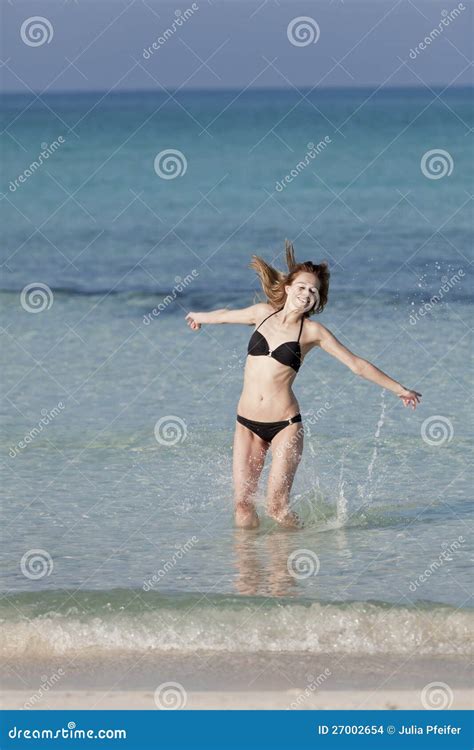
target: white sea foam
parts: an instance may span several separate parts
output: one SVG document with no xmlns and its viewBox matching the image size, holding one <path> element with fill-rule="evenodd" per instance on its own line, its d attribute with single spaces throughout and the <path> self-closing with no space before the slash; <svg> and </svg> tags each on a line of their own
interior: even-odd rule
<svg viewBox="0 0 474 750">
<path fill-rule="evenodd" d="M 193 653 L 206 650 L 234 653 L 276 652 L 287 651 L 316 653 L 379 654 L 410 654 L 415 651 L 418 655 L 467 654 L 470 648 L 470 635 L 474 616 L 472 612 L 444 607 L 428 608 L 407 608 L 383 606 L 371 603 L 358 603 L 347 605 L 313 603 L 309 605 L 287 604 L 261 607 L 261 603 L 239 605 L 222 603 L 202 606 L 184 606 L 157 611 L 101 616 L 61 616 L 56 613 L 21 621 L 4 620 L 0 625 L 0 656 L 19 657 L 41 657 L 82 653 L 143 652 L 147 651 Z"/>
</svg>

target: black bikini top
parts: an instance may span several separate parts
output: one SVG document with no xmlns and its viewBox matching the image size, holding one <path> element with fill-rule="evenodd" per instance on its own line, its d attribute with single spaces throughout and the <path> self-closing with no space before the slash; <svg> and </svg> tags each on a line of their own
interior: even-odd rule
<svg viewBox="0 0 474 750">
<path fill-rule="evenodd" d="M 270 349 L 267 340 L 258 330 L 265 321 L 270 317 L 283 309 L 283 307 L 271 314 L 264 319 L 253 333 L 249 341 L 247 350 L 248 355 L 257 356 L 270 356 L 282 364 L 291 367 L 297 372 L 301 365 L 301 350 L 299 342 L 304 320 L 302 316 L 298 340 L 296 341 L 285 342 L 272 351 Z"/>
</svg>

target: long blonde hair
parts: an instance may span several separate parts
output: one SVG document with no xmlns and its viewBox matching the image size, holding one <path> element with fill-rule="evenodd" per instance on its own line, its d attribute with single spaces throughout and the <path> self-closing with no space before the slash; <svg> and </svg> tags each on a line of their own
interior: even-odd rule
<svg viewBox="0 0 474 750">
<path fill-rule="evenodd" d="M 330 274 L 326 260 L 316 265 L 312 261 L 296 262 L 293 244 L 286 238 L 285 243 L 285 254 L 288 273 L 280 271 L 269 264 L 261 257 L 253 255 L 249 267 L 254 269 L 259 277 L 267 302 L 275 308 L 279 308 L 284 306 L 286 299 L 285 285 L 291 285 L 296 276 L 301 272 L 307 272 L 315 274 L 320 282 L 319 297 L 311 310 L 305 313 L 305 317 L 322 312 L 328 300 L 328 294 Z"/>
</svg>

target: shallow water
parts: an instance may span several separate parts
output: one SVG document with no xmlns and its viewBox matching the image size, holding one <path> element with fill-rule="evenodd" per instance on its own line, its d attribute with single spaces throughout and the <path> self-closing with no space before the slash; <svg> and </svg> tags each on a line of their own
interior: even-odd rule
<svg viewBox="0 0 474 750">
<path fill-rule="evenodd" d="M 291 93 L 246 94 L 210 128 L 214 137 L 200 136 L 178 107 L 167 105 L 107 161 L 109 157 L 156 107 L 159 97 L 127 95 L 109 97 L 76 126 L 81 139 L 69 138 L 48 162 L 48 170 L 76 194 L 83 208 L 65 197 L 43 169 L 8 197 L 24 216 L 2 201 L 5 234 L 1 296 L 4 363 L 2 414 L 3 476 L 1 569 L 4 595 L 0 603 L 4 634 L 27 641 L 37 624 L 49 643 L 131 647 L 138 626 L 140 648 L 166 648 L 154 640 L 159 594 L 179 608 L 180 596 L 189 596 L 187 625 L 197 633 L 222 605 L 222 622 L 209 630 L 205 648 L 232 648 L 224 623 L 238 623 L 251 602 L 263 604 L 238 647 L 306 649 L 404 650 L 408 630 L 425 654 L 463 651 L 471 585 L 472 539 L 468 534 L 472 497 L 468 458 L 469 418 L 470 218 L 466 206 L 472 162 L 463 124 L 438 102 L 432 104 L 393 144 L 381 152 L 430 101 L 426 94 L 401 91 L 377 95 L 346 123 L 325 152 L 281 193 L 274 185 L 328 129 L 328 123 L 304 106 L 285 120 L 281 134 L 293 152 L 265 132 L 294 104 Z M 192 334 L 183 322 L 186 311 L 245 306 L 253 301 L 258 286 L 247 265 L 253 251 L 281 263 L 284 237 L 293 238 L 299 258 L 329 259 L 332 271 L 330 302 L 321 320 L 348 346 L 424 396 L 416 413 L 403 409 L 395 397 L 359 379 L 322 352 L 309 353 L 294 385 L 306 429 L 304 455 L 294 484 L 292 502 L 306 524 L 300 532 L 284 532 L 265 519 L 263 490 L 268 464 L 263 473 L 259 502 L 263 526 L 254 534 L 233 529 L 231 471 L 233 430 L 249 328 L 217 325 Z M 58 136 L 53 116 L 37 103 L 11 127 L 29 155 L 10 141 L 6 144 L 7 177 L 14 179 L 38 152 L 38 143 Z M 422 154 L 447 142 L 456 167 L 449 179 L 429 180 L 419 171 Z M 186 176 L 160 181 L 153 169 L 154 154 L 167 146 L 180 148 L 189 157 Z M 339 125 L 357 108 L 362 92 L 319 93 L 318 106 Z M 39 314 L 29 314 L 20 303 L 22 287 L 39 280 L 53 290 L 54 304 Z M 226 106 L 228 94 L 183 94 L 187 107 L 207 123 Z M 114 626 L 98 611 L 82 629 L 77 620 L 85 601 L 99 593 L 124 612 Z M 94 97 L 54 96 L 54 107 L 71 126 L 94 105 Z M 468 91 L 451 91 L 448 103 L 467 122 L 473 120 Z M 375 627 L 374 640 L 343 640 L 358 616 Z M 26 102 L 23 97 L 5 97 L 1 118 L 9 121 Z M 157 314 L 152 312 L 195 268 L 198 274 Z M 77 613 L 45 597 L 80 598 Z M 457 274 L 446 292 L 421 315 L 420 308 Z M 427 636 L 421 611 L 433 607 L 432 631 Z M 398 605 L 390 615 L 390 637 L 382 614 L 386 605 Z M 325 642 L 321 632 L 331 612 L 334 626 Z M 278 638 L 265 629 L 277 611 Z M 448 612 L 451 632 L 436 629 Z M 345 188 L 343 204 L 317 178 L 338 193 Z M 178 634 L 166 643 L 183 648 Z M 24 631 L 12 625 L 24 617 Z M 355 601 L 355 611 L 340 606 Z"/>
</svg>

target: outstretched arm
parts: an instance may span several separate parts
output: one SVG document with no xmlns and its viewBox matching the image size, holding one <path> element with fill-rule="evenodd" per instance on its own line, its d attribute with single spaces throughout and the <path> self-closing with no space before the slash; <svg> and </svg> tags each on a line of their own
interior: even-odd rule
<svg viewBox="0 0 474 750">
<path fill-rule="evenodd" d="M 193 330 L 198 330 L 202 324 L 216 324 L 229 323 L 251 325 L 255 324 L 262 316 L 267 307 L 264 303 L 258 303 L 246 308 L 231 310 L 224 308 L 209 312 L 189 312 L 185 318 L 189 327 Z"/>
<path fill-rule="evenodd" d="M 357 375 L 393 392 L 402 400 L 405 406 L 411 405 L 414 410 L 421 399 L 421 394 L 413 390 L 408 389 L 393 379 L 370 362 L 354 354 L 337 339 L 329 330 L 319 323 L 316 323 L 317 329 L 315 332 L 316 338 L 316 343 L 324 350 L 336 358 L 348 367 Z"/>
</svg>

